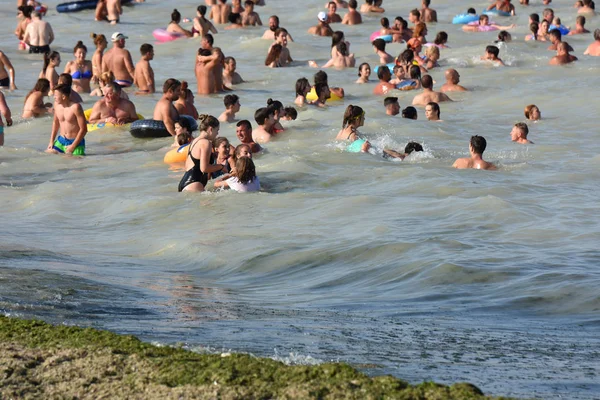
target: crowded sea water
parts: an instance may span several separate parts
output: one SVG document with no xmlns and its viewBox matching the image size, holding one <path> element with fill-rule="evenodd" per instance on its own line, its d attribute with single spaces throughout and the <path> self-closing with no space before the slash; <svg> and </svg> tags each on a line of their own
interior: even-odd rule
<svg viewBox="0 0 600 400">
<path fill-rule="evenodd" d="M 58 1 L 47 1 L 42 20 L 52 25 L 54 58 L 45 64 L 43 53 L 30 53 L 13 32 L 20 23 L 14 1 L 0 3 L 0 43 L 9 85 L 1 90 L 13 124 L 2 106 L 4 146 L 0 147 L 1 240 L 0 245 L 0 311 L 5 315 L 112 330 L 164 345 L 180 344 L 199 352 L 245 352 L 297 365 L 344 361 L 371 375 L 390 374 L 412 382 L 472 382 L 488 394 L 549 399 L 592 399 L 600 397 L 600 206 L 600 149 L 598 122 L 600 57 L 591 56 L 600 44 L 600 17 L 571 0 L 511 2 L 515 15 L 480 17 L 494 2 L 433 0 L 429 7 L 437 11 L 437 22 L 426 22 L 425 32 L 410 10 L 422 10 L 421 1 L 358 1 L 362 24 L 329 23 L 332 14 L 324 0 L 268 0 L 254 8 L 263 25 L 245 25 L 244 17 L 223 20 L 207 6 L 206 18 L 214 22 L 213 49 L 206 49 L 206 36 L 185 37 L 205 0 L 125 4 L 121 16 L 102 15 L 97 22 L 95 9 L 57 13 Z M 108 51 L 118 45 L 130 52 L 133 65 L 145 65 L 140 49 L 146 44 L 157 92 L 121 81 L 120 87 L 96 83 L 92 59 L 97 47 L 91 34 L 104 35 Z M 217 83 L 203 67 L 223 63 L 232 56 L 241 81 Z M 165 163 L 165 154 L 179 148 L 172 134 L 199 126 L 181 143 L 199 147 L 176 163 Z M 69 89 L 42 71 L 48 67 L 76 78 L 82 103 L 73 103 Z M 97 122 L 85 135 L 85 157 L 74 151 L 82 142 L 55 141 L 75 125 L 71 140 L 80 140 L 85 119 Z M 245 155 L 211 152 L 211 140 L 226 137 L 232 153 L 242 142 L 249 144 Z M 169 104 L 186 91 L 186 114 L 198 113 L 180 125 Z M 319 96 L 313 105 L 297 97 L 297 81 L 304 77 Z M 267 38 L 273 15 L 290 36 L 284 46 Z M 143 138 L 154 119 L 163 119 L 165 137 Z M 324 26 L 343 33 L 343 46 L 333 46 Z M 110 114 L 110 98 L 129 98 L 118 114 Z M 255 135 L 239 134 L 239 121 L 248 120 Z M 198 159 L 200 179 L 183 180 L 186 171 L 197 168 Z M 39 116 L 32 112 L 31 95 L 39 96 Z M 569 35 L 581 22 L 584 15 L 586 33 Z M 472 25 L 452 24 L 456 16 L 472 19 Z M 76 57 L 79 40 L 86 47 L 85 60 Z M 177 8 L 181 31 L 169 26 Z M 44 76 L 51 88 L 33 91 Z M 564 30 L 560 39 L 573 49 L 557 42 L 552 30 Z M 336 11 L 342 20 L 349 11 L 341 3 Z M 445 84 L 466 89 L 440 92 Z M 553 9 L 552 21 L 544 22 L 547 7 Z M 226 168 L 232 177 L 212 178 Z M 539 15 L 536 31 L 529 18 Z M 448 40 L 436 40 L 445 31 Z"/>
</svg>

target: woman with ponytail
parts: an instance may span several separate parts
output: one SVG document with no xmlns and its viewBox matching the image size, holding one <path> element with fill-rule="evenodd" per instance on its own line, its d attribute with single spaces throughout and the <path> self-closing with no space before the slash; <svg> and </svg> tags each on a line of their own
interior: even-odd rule
<svg viewBox="0 0 600 400">
<path fill-rule="evenodd" d="M 187 37 L 191 37 L 193 36 L 192 32 L 187 30 L 183 28 L 179 25 L 181 21 L 181 15 L 177 9 L 174 9 L 171 15 L 171 21 L 168 25 L 166 31 L 172 33 L 186 36 Z"/>
<path fill-rule="evenodd" d="M 60 54 L 56 51 L 44 53 L 44 61 L 43 68 L 38 78 L 44 78 L 48 80 L 50 84 L 50 91 L 51 93 L 58 84 L 58 80 L 59 76 L 56 69 L 60 64 L 61 60 Z"/>
</svg>

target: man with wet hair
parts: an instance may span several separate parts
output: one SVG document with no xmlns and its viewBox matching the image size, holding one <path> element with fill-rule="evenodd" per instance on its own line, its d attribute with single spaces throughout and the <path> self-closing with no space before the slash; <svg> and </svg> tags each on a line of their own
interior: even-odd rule
<svg viewBox="0 0 600 400">
<path fill-rule="evenodd" d="M 453 167 L 459 169 L 466 169 L 470 168 L 475 169 L 491 170 L 495 170 L 498 168 L 495 165 L 484 160 L 483 160 L 482 156 L 487 146 L 487 143 L 484 137 L 476 135 L 471 137 L 469 146 L 470 156 L 471 157 L 461 158 L 458 159 L 454 162 Z"/>
<path fill-rule="evenodd" d="M 569 44 L 566 42 L 560 42 L 557 47 L 557 55 L 552 58 L 549 63 L 551 65 L 562 65 L 570 63 L 578 60 L 578 58 L 570 54 L 569 53 Z"/>
<path fill-rule="evenodd" d="M 337 9 L 337 7 L 336 2 L 332 1 L 328 3 L 328 15 L 327 13 L 329 23 L 341 23 L 342 19 L 340 15 L 336 13 Z"/>
<path fill-rule="evenodd" d="M 149 62 L 154 59 L 154 50 L 152 45 L 146 43 L 141 45 L 140 50 L 141 57 L 135 67 L 134 79 L 134 83 L 138 88 L 137 94 L 148 94 L 155 93 L 155 89 L 154 72 Z"/>
<path fill-rule="evenodd" d="M 255 26 L 257 25 L 262 26 L 262 22 L 258 13 L 254 11 L 255 3 L 250 0 L 246 0 L 244 4 L 245 8 L 244 12 L 242 14 L 242 26 Z"/>
<path fill-rule="evenodd" d="M 121 97 L 121 86 L 114 82 L 111 82 L 103 89 L 104 97 L 97 101 L 93 107 L 89 119 L 89 123 L 99 123 L 101 122 L 119 125 L 130 123 L 138 119 L 135 105 L 130 101 Z"/>
<path fill-rule="evenodd" d="M 451 68 L 445 71 L 445 75 L 446 83 L 442 86 L 440 90 L 441 92 L 458 91 L 467 91 L 469 90 L 459 84 L 460 80 L 460 76 L 458 72 L 454 69 Z"/>
<path fill-rule="evenodd" d="M 412 105 L 424 106 L 432 102 L 438 103 L 446 101 L 452 101 L 446 94 L 439 92 L 435 92 L 433 89 L 433 78 L 427 74 L 422 76 L 421 82 L 423 89 L 423 93 L 416 96 L 413 100 Z"/>
<path fill-rule="evenodd" d="M 223 101 L 226 109 L 219 117 L 218 120 L 221 122 L 226 122 L 230 123 L 235 121 L 235 114 L 240 111 L 241 105 L 239 101 L 239 97 L 234 94 L 229 94 L 224 97 Z"/>
<path fill-rule="evenodd" d="M 399 114 L 400 112 L 400 106 L 398 102 L 398 97 L 386 97 L 384 100 L 384 106 L 386 110 L 386 115 L 394 116 Z"/>
<path fill-rule="evenodd" d="M 573 35 L 590 33 L 590 31 L 585 28 L 586 21 L 586 17 L 581 15 L 576 18 L 576 27 L 569 32 L 568 35 Z"/>
<path fill-rule="evenodd" d="M 254 142 L 260 143 L 264 143 L 269 142 L 271 138 L 274 134 L 275 116 L 275 109 L 270 106 L 258 109 L 254 114 L 255 120 L 259 126 L 252 131 L 252 138 Z"/>
<path fill-rule="evenodd" d="M 236 125 L 236 135 L 242 144 L 248 145 L 252 153 L 256 153 L 262 150 L 261 146 L 253 140 L 252 131 L 252 126 L 249 120 L 240 120 Z"/>
<path fill-rule="evenodd" d="M 362 22 L 362 17 L 358 11 L 357 10 L 358 5 L 356 0 L 350 0 L 348 3 L 348 13 L 344 16 L 342 20 L 342 24 L 353 25 L 361 24 Z"/>
<path fill-rule="evenodd" d="M 550 31 L 548 35 L 550 40 L 552 44 L 548 47 L 548 50 L 552 51 L 556 51 L 557 49 L 558 44 L 562 42 L 562 35 L 559 29 L 554 29 Z M 570 52 L 574 51 L 572 47 L 569 44 L 568 49 Z"/>
<path fill-rule="evenodd" d="M 384 65 L 379 67 L 377 73 L 379 80 L 379 82 L 375 88 L 374 87 L 373 93 L 377 95 L 385 95 L 390 91 L 395 89 L 394 85 L 390 83 L 391 77 L 391 73 L 388 67 Z"/>
<path fill-rule="evenodd" d="M 379 58 L 379 63 L 383 65 L 388 64 L 394 62 L 394 57 L 385 51 L 386 46 L 386 42 L 383 39 L 380 38 L 373 40 L 372 45 L 373 47 L 375 52 Z"/>
<path fill-rule="evenodd" d="M 404 153 L 400 153 L 396 151 L 388 149 L 383 148 L 383 154 L 384 158 L 390 157 L 399 158 L 403 160 L 413 152 L 423 152 L 424 150 L 421 144 L 416 142 L 410 142 L 405 146 Z"/>
<path fill-rule="evenodd" d="M 534 143 L 527 139 L 527 134 L 528 136 L 529 130 L 527 124 L 522 122 L 519 122 L 514 125 L 512 129 L 510 134 L 511 136 L 511 140 L 517 143 L 522 144 L 532 144 Z"/>
<path fill-rule="evenodd" d="M 486 48 L 485 53 L 482 57 L 481 55 L 481 60 L 491 61 L 492 62 L 497 64 L 498 65 L 505 66 L 504 62 L 498 57 L 499 53 L 499 48 L 496 46 L 492 45 L 488 45 Z"/>
<path fill-rule="evenodd" d="M 430 0 L 422 0 L 422 8 L 420 12 L 420 21 L 423 22 L 427 23 L 432 22 L 437 22 L 437 12 L 433 9 L 429 8 L 430 2 Z"/>
<path fill-rule="evenodd" d="M 585 52 L 584 51 L 584 55 L 596 56 L 600 56 L 600 29 L 596 29 L 594 32 L 594 37 L 595 41 L 589 45 Z"/>
<path fill-rule="evenodd" d="M 276 40 L 275 39 L 276 30 L 280 28 L 280 24 L 279 17 L 276 15 L 272 15 L 269 19 L 269 30 L 265 31 L 262 37 L 262 39 L 272 40 Z M 293 38 L 290 36 L 286 29 L 287 37 L 287 41 L 289 42 L 293 42 Z"/>
</svg>

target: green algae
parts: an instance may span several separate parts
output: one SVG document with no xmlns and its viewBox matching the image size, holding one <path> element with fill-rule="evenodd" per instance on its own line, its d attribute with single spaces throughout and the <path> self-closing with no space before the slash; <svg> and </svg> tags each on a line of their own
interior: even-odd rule
<svg viewBox="0 0 600 400">
<path fill-rule="evenodd" d="M 280 362 L 244 354 L 213 355 L 199 354 L 179 348 L 155 346 L 141 341 L 133 336 L 121 335 L 95 329 L 52 325 L 36 320 L 25 320 L 0 316 L 0 342 L 3 346 L 3 352 L 11 355 L 0 358 L 0 398 L 12 396 L 27 398 L 45 397 L 54 398 L 68 397 L 93 398 L 101 395 L 116 398 L 180 398 L 281 399 L 305 398 L 318 399 L 412 399 L 434 400 L 459 399 L 489 399 L 475 385 L 460 383 L 450 386 L 429 382 L 413 385 L 391 376 L 370 377 L 344 363 L 327 363 L 315 366 L 287 366 Z M 73 383 L 68 387 L 61 385 L 61 374 Z"/>
</svg>

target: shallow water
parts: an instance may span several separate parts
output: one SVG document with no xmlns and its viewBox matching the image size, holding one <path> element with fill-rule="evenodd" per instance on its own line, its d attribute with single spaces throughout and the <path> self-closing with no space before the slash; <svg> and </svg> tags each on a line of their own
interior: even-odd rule
<svg viewBox="0 0 600 400">
<path fill-rule="evenodd" d="M 442 50 L 442 67 L 430 72 L 440 87 L 445 67 L 454 66 L 471 92 L 450 95 L 456 102 L 442 104 L 442 124 L 385 117 L 381 99 L 370 95 L 373 85 L 355 86 L 356 70 L 328 71 L 331 85 L 344 86 L 348 98 L 323 110 L 307 109 L 255 160 L 264 191 L 256 194 L 209 192 L 198 195 L 175 192 L 182 170 L 170 169 L 162 161 L 169 139 L 142 141 L 116 129 L 91 133 L 86 137 L 88 157 L 79 159 L 45 155 L 52 120 L 19 121 L 5 132 L 6 145 L 0 149 L 0 202 L 2 209 L 0 256 L 0 310 L 6 314 L 109 329 L 163 343 L 182 342 L 199 351 L 244 351 L 293 363 L 347 361 L 372 374 L 389 373 L 416 382 L 428 379 L 449 383 L 462 380 L 479 385 L 486 393 L 524 397 L 586 399 L 599 397 L 600 232 L 598 202 L 600 163 L 597 121 L 599 60 L 581 56 L 592 35 L 568 38 L 581 61 L 566 67 L 547 67 L 548 43 L 524 43 L 528 14 L 544 10 L 540 4 L 525 9 L 517 5 L 517 18 L 496 18 L 497 22 L 516 23 L 512 43 L 500 47 L 508 68 L 492 68 L 477 60 L 495 33 L 466 34 L 447 22 L 430 25 L 430 41 L 440 29 L 449 32 L 451 49 Z M 260 39 L 263 29 L 224 31 L 215 36 L 216 45 L 237 59 L 239 73 L 249 82 L 235 88 L 243 103 L 239 118 L 249 118 L 270 97 L 292 104 L 295 80 L 315 73 L 304 61 L 326 62 L 330 40 L 305 35 L 323 1 L 307 0 L 303 9 L 291 9 L 297 3 L 272 0 L 258 10 L 264 22 L 277 13 L 296 41 L 289 46 L 297 67 L 273 70 L 262 67 L 269 43 Z M 402 162 L 390 162 L 376 155 L 344 153 L 334 140 L 347 104 L 361 104 L 368 120 L 361 130 L 377 147 L 402 148 L 410 139 L 424 143 L 425 152 Z M 1 5 L 0 45 L 17 67 L 17 92 L 5 94 L 16 116 L 42 65 L 38 57 L 15 52 L 13 1 Z M 153 41 L 150 32 L 168 21 L 172 4 L 152 1 L 126 9 L 118 30 L 126 34 L 135 62 L 140 44 Z M 170 77 L 188 80 L 194 88 L 193 65 L 197 39 L 156 45 L 153 65 L 159 83 Z M 48 13 L 65 63 L 76 40 L 83 39 L 91 50 L 90 31 L 112 34 L 110 26 L 92 21 L 93 13 L 60 14 Z M 467 155 L 469 136 L 476 134 L 487 137 L 486 159 L 501 165 L 498 172 L 458 171 L 449 167 L 456 158 Z M 342 27 L 359 62 L 378 62 L 366 38 L 377 28 L 379 16 L 371 16 L 362 26 Z M 530 125 L 531 147 L 510 142 L 511 125 L 523 119 L 523 106 L 532 103 L 539 105 L 544 120 Z M 199 112 L 219 115 L 223 108 L 222 95 L 195 98 Z M 440 21 L 448 21 L 469 6 L 446 1 L 434 1 Z M 565 25 L 573 25 L 576 14 L 570 3 L 552 5 Z M 404 16 L 418 3 L 402 5 L 386 1 L 387 17 Z M 159 96 L 133 99 L 140 113 L 149 117 Z M 190 18 L 198 2 L 179 1 L 176 8 Z M 221 134 L 236 143 L 234 125 L 222 125 Z M 409 105 L 415 93 L 399 92 L 401 107 Z M 405 46 L 391 43 L 387 50 L 396 56 Z M 588 18 L 587 29 L 598 28 L 598 18 Z"/>
</svg>

